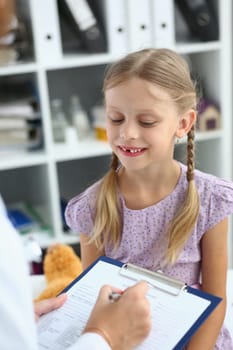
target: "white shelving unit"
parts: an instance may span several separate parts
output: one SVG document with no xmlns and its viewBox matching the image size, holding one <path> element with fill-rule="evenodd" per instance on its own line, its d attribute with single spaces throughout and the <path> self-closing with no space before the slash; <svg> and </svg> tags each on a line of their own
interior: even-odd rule
<svg viewBox="0 0 233 350">
<path fill-rule="evenodd" d="M 107 64 L 115 60 L 119 56 L 110 52 L 98 54 L 63 54 L 61 40 L 57 0 L 20 0 L 28 4 L 31 18 L 35 55 L 35 61 L 0 68 L 0 83 L 2 77 L 23 74 L 30 74 L 34 75 L 37 85 L 43 123 L 44 149 L 39 152 L 34 152 L 1 153 L 0 168 L 0 190 L 7 204 L 27 199 L 33 204 L 43 206 L 44 218 L 52 228 L 53 236 L 49 239 L 41 239 L 41 244 L 45 247 L 56 241 L 71 243 L 78 243 L 78 236 L 68 234 L 63 232 L 60 205 L 60 197 L 68 199 L 82 190 L 92 182 L 102 176 L 108 165 L 110 149 L 106 143 L 91 139 L 86 140 L 75 145 L 63 144 L 54 144 L 53 140 L 50 109 L 50 101 L 54 98 L 64 98 L 65 104 L 69 96 L 74 93 L 80 95 L 81 99 L 88 108 L 96 102 L 100 96 L 104 69 Z M 168 46 L 176 50 L 187 57 L 193 70 L 198 73 L 205 87 L 205 91 L 208 97 L 218 102 L 221 110 L 221 129 L 210 132 L 197 133 L 197 165 L 200 169 L 228 179 L 232 179 L 232 157 L 230 156 L 232 148 L 232 85 L 231 72 L 232 68 L 231 55 L 232 44 L 230 39 L 232 15 L 231 0 L 219 1 L 214 1 L 220 28 L 220 36 L 218 41 L 210 42 L 181 42 L 175 39 L 175 23 Z M 233 256 L 232 248 L 232 234 L 229 239 L 229 262 L 232 267 Z M 168 0 L 173 16 L 175 18 L 174 4 L 172 0 Z M 178 154 L 184 145 L 180 144 Z M 130 11 L 127 16 L 134 16 Z"/>
</svg>

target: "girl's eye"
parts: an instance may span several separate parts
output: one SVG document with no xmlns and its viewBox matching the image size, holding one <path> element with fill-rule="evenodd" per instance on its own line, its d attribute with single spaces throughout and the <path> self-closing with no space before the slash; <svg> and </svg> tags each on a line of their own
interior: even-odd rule
<svg viewBox="0 0 233 350">
<path fill-rule="evenodd" d="M 118 124 L 124 121 L 124 119 L 122 118 L 116 118 L 118 119 L 110 117 L 109 116 L 110 121 L 114 124 Z"/>
<path fill-rule="evenodd" d="M 152 127 L 156 124 L 156 121 L 140 121 L 139 123 L 144 127 L 149 127 L 147 128 Z"/>
</svg>

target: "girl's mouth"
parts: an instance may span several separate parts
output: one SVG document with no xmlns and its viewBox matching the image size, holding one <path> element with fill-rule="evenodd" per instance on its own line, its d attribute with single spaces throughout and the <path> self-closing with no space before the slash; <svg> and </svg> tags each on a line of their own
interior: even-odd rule
<svg viewBox="0 0 233 350">
<path fill-rule="evenodd" d="M 134 157 L 142 155 L 146 150 L 146 148 L 135 147 L 119 146 L 118 147 L 122 154 L 128 157 Z"/>
</svg>

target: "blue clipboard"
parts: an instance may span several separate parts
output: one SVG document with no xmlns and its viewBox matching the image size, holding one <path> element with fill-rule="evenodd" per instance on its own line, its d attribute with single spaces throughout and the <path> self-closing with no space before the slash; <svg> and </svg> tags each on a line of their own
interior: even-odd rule
<svg viewBox="0 0 233 350">
<path fill-rule="evenodd" d="M 185 291 L 196 296 L 209 301 L 210 303 L 206 308 L 200 315 L 186 333 L 182 337 L 175 346 L 171 350 L 180 350 L 184 348 L 187 344 L 190 339 L 221 301 L 222 299 L 218 297 L 200 290 L 193 288 L 178 280 L 169 277 L 160 272 L 154 272 L 150 271 L 129 263 L 126 264 L 117 260 L 103 256 L 101 256 L 84 271 L 63 290 L 62 293 L 66 292 L 81 279 L 100 261 L 117 266 L 119 265 L 120 273 L 125 276 L 136 281 L 143 280 L 149 281 L 149 284 L 156 288 L 161 289 L 166 293 L 177 295 L 179 294 L 181 290 Z M 162 284 L 164 287 L 160 288 Z"/>
</svg>

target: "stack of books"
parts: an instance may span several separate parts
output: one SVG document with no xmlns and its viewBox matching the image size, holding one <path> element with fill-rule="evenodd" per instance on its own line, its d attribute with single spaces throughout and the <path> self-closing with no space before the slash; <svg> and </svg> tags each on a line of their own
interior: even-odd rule
<svg viewBox="0 0 233 350">
<path fill-rule="evenodd" d="M 42 138 L 41 121 L 40 114 L 34 101 L 29 99 L 22 99 L 17 101 L 0 103 L 0 150 L 4 149 L 13 149 L 13 150 L 21 148 L 28 150 L 32 150 L 36 149 L 41 148 L 42 144 Z"/>
</svg>

